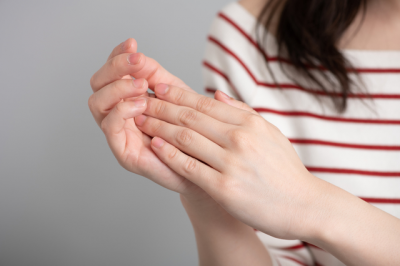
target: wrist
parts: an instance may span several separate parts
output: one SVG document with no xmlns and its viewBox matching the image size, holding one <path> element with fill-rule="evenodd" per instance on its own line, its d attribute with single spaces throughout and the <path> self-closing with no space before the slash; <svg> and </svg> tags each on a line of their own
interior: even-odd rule
<svg viewBox="0 0 400 266">
<path fill-rule="evenodd" d="M 346 265 L 398 265 L 400 258 L 398 251 L 400 247 L 399 241 L 400 237 L 400 221 L 393 216 L 377 208 L 355 196 L 339 188 L 333 186 L 324 203 L 327 211 L 321 215 L 313 233 L 303 240 L 319 247 L 330 253 L 340 260 Z"/>
<path fill-rule="evenodd" d="M 361 203 L 365 203 L 357 197 L 338 187 L 314 176 L 311 176 L 315 179 L 311 188 L 311 192 L 308 192 L 309 197 L 306 202 L 308 206 L 303 217 L 304 225 L 297 238 L 312 244 L 325 242 L 329 242 L 332 237 L 331 234 L 335 235 L 334 230 L 347 218 L 348 214 L 349 206 L 354 206 L 355 209 Z"/>
<path fill-rule="evenodd" d="M 316 202 L 312 216 L 312 221 L 306 235 L 302 236 L 302 240 L 323 248 L 326 247 L 332 247 L 338 245 L 343 244 L 343 237 L 346 238 L 346 234 L 348 234 L 351 226 L 357 226 L 357 221 L 356 217 L 360 217 L 360 218 L 368 212 L 372 206 L 357 197 L 342 189 L 327 182 L 323 181 L 321 192 Z"/>
<path fill-rule="evenodd" d="M 239 222 L 228 213 L 217 203 L 210 197 L 206 198 L 192 197 L 188 197 L 181 194 L 180 197 L 182 204 L 186 211 L 192 223 L 194 228 L 201 227 L 217 226 L 220 224 L 226 224 L 235 221 Z"/>
</svg>

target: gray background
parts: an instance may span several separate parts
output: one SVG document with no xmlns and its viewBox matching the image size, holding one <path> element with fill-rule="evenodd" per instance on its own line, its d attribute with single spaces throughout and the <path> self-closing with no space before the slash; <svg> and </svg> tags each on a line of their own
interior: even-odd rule
<svg viewBox="0 0 400 266">
<path fill-rule="evenodd" d="M 169 191 L 141 177 L 128 172 L 120 167 L 107 146 L 104 136 L 95 123 L 87 106 L 87 100 L 91 92 L 89 80 L 93 73 L 99 69 L 115 46 L 129 37 L 134 37 L 138 42 L 140 51 L 155 59 L 197 91 L 202 92 L 201 63 L 207 32 L 214 15 L 230 0 L 174 1 L 159 0 L 67 1 L 4 1 L 0 2 L 0 266 L 16 265 L 44 266 L 73 265 L 197 265 L 197 256 L 194 235 L 189 221 L 180 203 L 178 194 Z"/>
</svg>

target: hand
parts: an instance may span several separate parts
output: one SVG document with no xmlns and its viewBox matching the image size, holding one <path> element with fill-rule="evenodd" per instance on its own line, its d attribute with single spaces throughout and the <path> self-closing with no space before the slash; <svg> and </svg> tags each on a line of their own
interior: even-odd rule
<svg viewBox="0 0 400 266">
<path fill-rule="evenodd" d="M 200 187 L 233 216 L 251 226 L 275 237 L 289 239 L 302 239 L 305 235 L 309 236 L 312 225 L 325 210 L 322 201 L 327 184 L 313 176 L 306 170 L 290 143 L 276 127 L 269 123 L 249 107 L 243 110 L 229 105 L 239 106 L 244 104 L 225 97 L 224 103 L 172 86 L 158 84 L 155 89 L 157 99 L 148 99 L 148 104 L 144 114 L 135 118 L 136 124 L 140 130 L 153 138 L 151 148 L 163 162 L 177 173 L 191 181 Z M 219 97 L 223 97 L 221 91 Z"/>
<path fill-rule="evenodd" d="M 136 52 L 137 46 L 135 39 L 129 39 L 114 49 L 104 65 L 91 78 L 90 83 L 94 93 L 89 97 L 89 107 L 97 123 L 103 131 L 111 149 L 120 164 L 129 171 L 142 175 L 167 188 L 180 193 L 187 193 L 201 190 L 191 182 L 179 175 L 159 160 L 150 147 L 150 137 L 138 130 L 132 118 L 139 115 L 145 110 L 147 101 L 146 92 L 148 87 L 153 88 L 156 83 L 161 82 L 178 85 L 190 90 L 182 81 L 169 73 L 154 60 Z M 136 77 L 135 81 L 131 76 Z"/>
<path fill-rule="evenodd" d="M 129 39 L 113 49 L 107 61 L 91 78 L 90 83 L 94 93 L 89 97 L 89 107 L 98 125 L 102 128 L 111 149 L 121 166 L 130 171 L 146 177 L 169 189 L 180 193 L 191 199 L 210 199 L 204 191 L 166 166 L 154 153 L 150 147 L 150 137 L 138 130 L 132 118 L 141 114 L 146 108 L 147 97 L 138 97 L 147 95 L 147 88 L 154 89 L 155 84 L 162 82 L 182 87 L 194 93 L 184 82 L 167 71 L 153 59 L 147 57 L 140 53 L 136 53 L 138 43 L 133 39 Z M 137 80 L 132 80 L 132 76 Z"/>
</svg>

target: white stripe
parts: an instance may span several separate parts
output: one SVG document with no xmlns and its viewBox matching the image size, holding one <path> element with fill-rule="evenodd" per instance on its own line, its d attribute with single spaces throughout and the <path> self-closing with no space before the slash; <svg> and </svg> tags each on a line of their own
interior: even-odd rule
<svg viewBox="0 0 400 266">
<path fill-rule="evenodd" d="M 328 121 L 307 117 L 297 117 L 285 116 L 269 113 L 262 113 L 261 115 L 268 121 L 278 127 L 283 134 L 288 138 L 296 138 L 309 139 L 324 140 L 333 142 L 357 144 L 386 145 L 400 145 L 400 127 L 396 125 L 381 125 L 369 124 L 349 123 Z"/>
<path fill-rule="evenodd" d="M 348 100 L 348 107 L 346 111 L 343 115 L 339 115 L 332 103 L 331 99 L 327 97 L 320 97 L 319 102 L 314 95 L 296 90 L 286 90 L 263 88 L 259 88 L 253 98 L 253 101 L 249 104 L 253 106 L 270 108 L 285 111 L 298 111 L 307 112 L 320 115 L 336 117 L 381 120 L 398 120 L 400 123 L 400 99 L 385 99 L 363 100 L 352 98 Z"/>
<path fill-rule="evenodd" d="M 345 148 L 321 145 L 304 145 L 294 144 L 293 146 L 304 164 L 310 167 L 343 168 L 341 169 L 353 169 L 367 171 L 398 172 L 400 173 L 400 151 L 365 150 L 363 149 Z M 399 190 L 396 192 L 400 193 L 400 183 L 397 182 Z M 400 175 L 398 178 L 400 182 Z M 393 179 L 395 177 L 389 177 Z"/>
</svg>

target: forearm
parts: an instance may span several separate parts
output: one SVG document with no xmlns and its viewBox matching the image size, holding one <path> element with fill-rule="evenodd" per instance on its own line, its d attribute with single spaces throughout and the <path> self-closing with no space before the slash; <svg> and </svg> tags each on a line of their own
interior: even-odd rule
<svg viewBox="0 0 400 266">
<path fill-rule="evenodd" d="M 182 196 L 181 197 L 182 204 L 185 208 L 192 223 L 195 233 L 199 257 L 199 262 L 200 266 L 210 266 L 215 265 L 222 266 L 227 265 L 231 266 L 240 265 L 250 265 L 254 266 L 261 265 L 265 266 L 272 265 L 272 263 L 268 252 L 256 235 L 253 229 L 232 217 L 217 204 L 211 204 L 207 206 L 201 204 L 191 203 Z"/>
<path fill-rule="evenodd" d="M 336 187 L 332 186 L 328 196 L 324 202 L 326 205 L 326 212 L 323 219 L 319 222 L 317 237 L 314 239 L 309 239 L 305 240 L 319 246 L 329 252 L 348 265 L 400 265 L 400 220 L 383 211 Z"/>
</svg>

